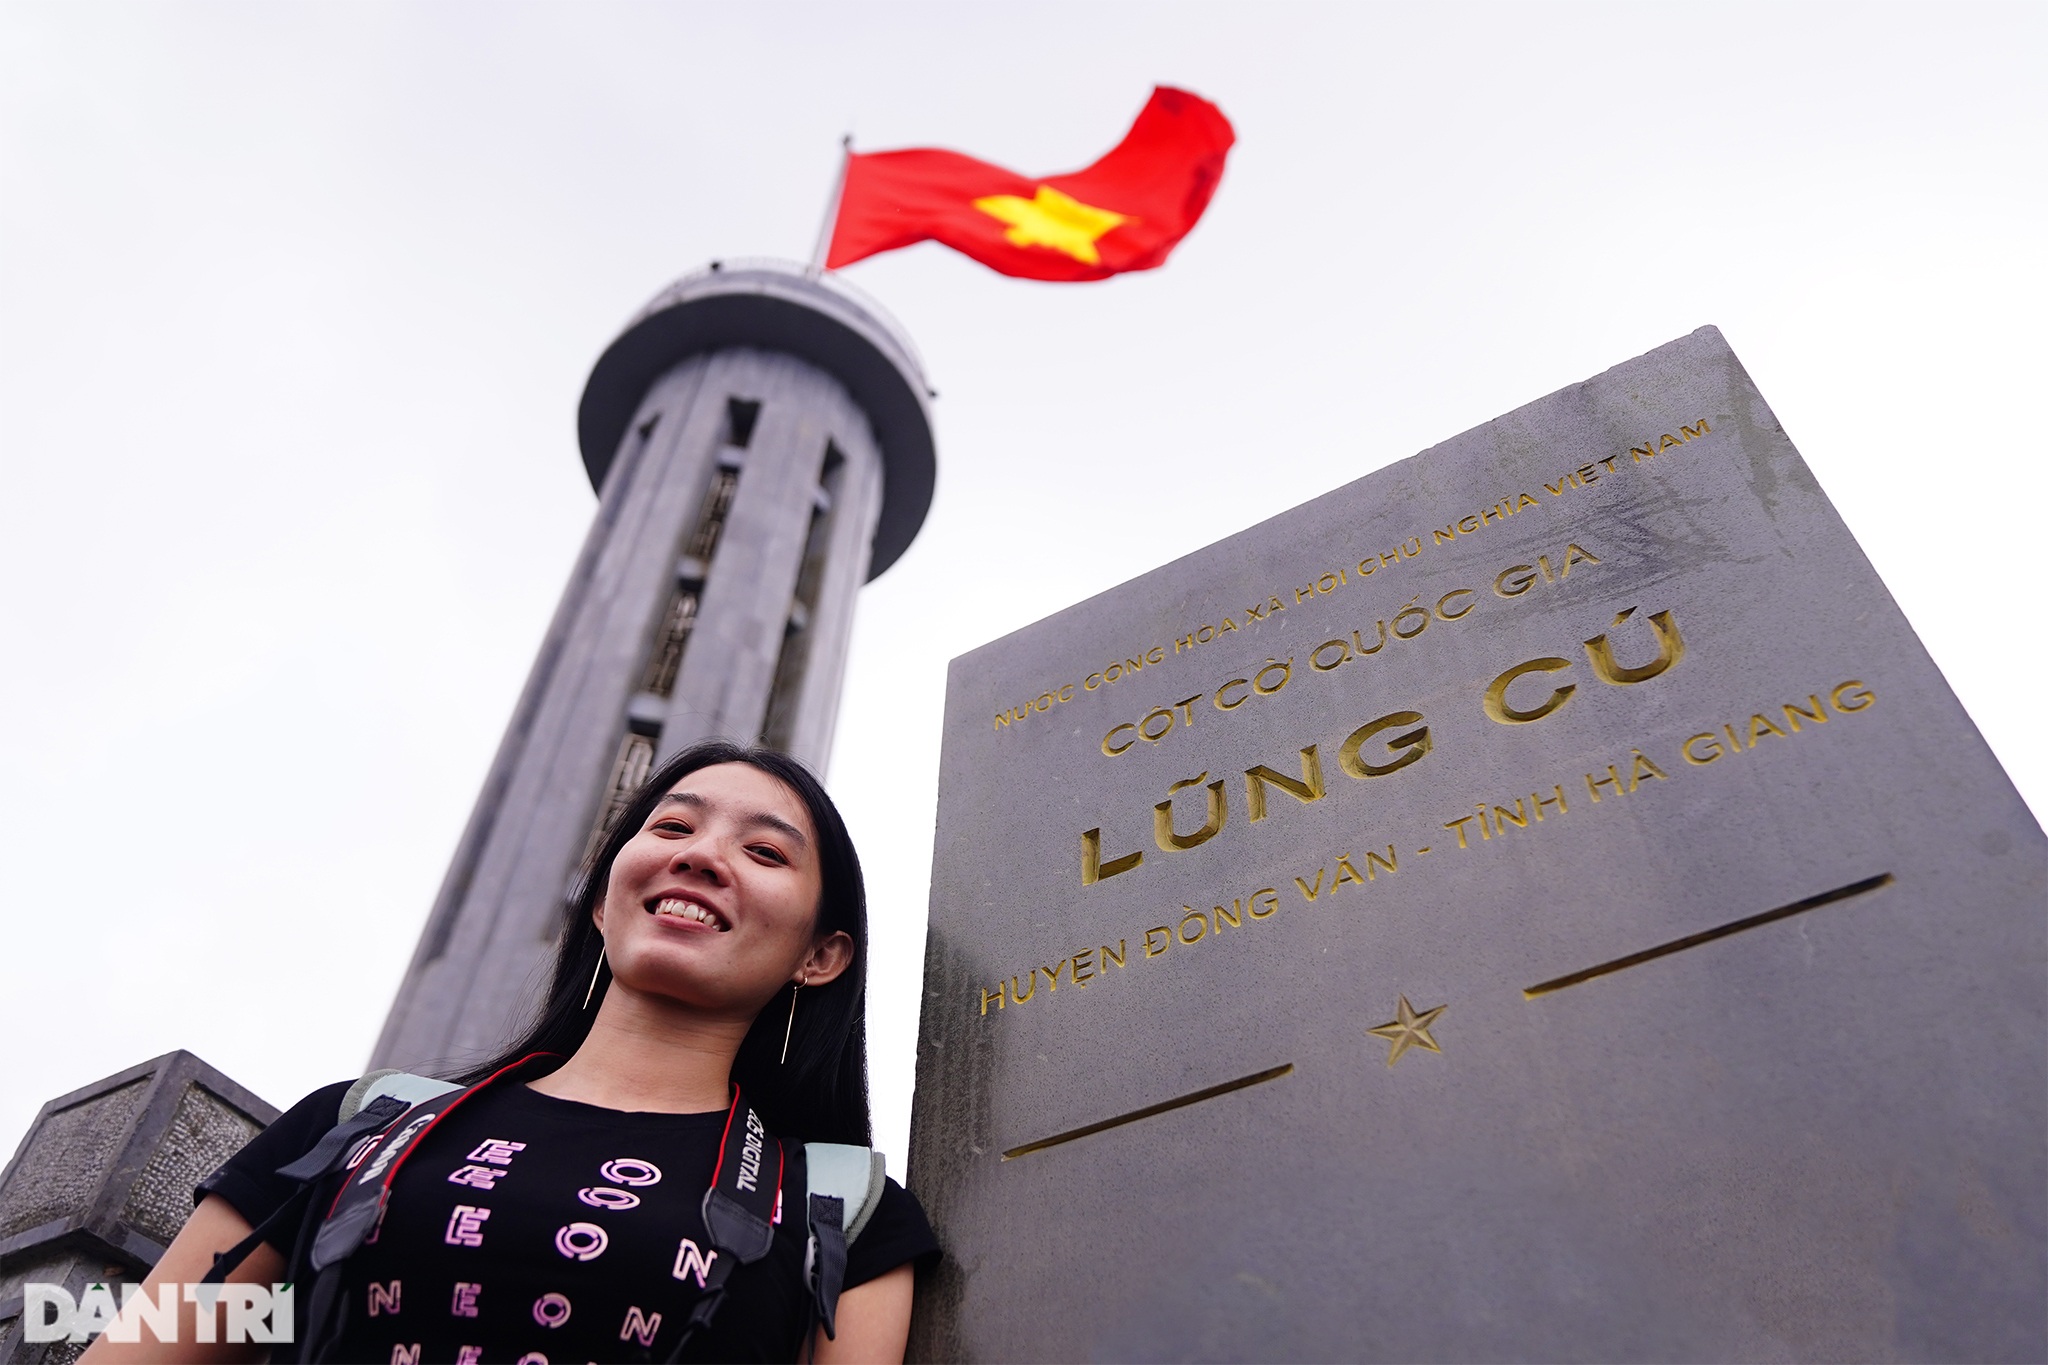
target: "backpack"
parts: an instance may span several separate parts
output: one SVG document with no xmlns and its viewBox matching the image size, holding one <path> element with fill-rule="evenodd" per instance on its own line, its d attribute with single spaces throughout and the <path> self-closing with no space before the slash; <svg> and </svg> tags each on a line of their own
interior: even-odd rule
<svg viewBox="0 0 2048 1365">
<path fill-rule="evenodd" d="M 296 1226 L 288 1262 L 293 1278 L 311 1282 L 312 1291 L 293 1359 L 319 1361 L 341 1333 L 339 1293 L 343 1261 L 375 1232 L 399 1165 L 439 1118 L 474 1093 L 533 1060 L 530 1056 L 469 1087 L 397 1070 L 374 1071 L 354 1082 L 338 1106 L 337 1123 L 306 1153 L 277 1172 L 300 1183 L 290 1199 L 232 1249 L 219 1255 L 203 1282 L 219 1283 L 263 1241 L 282 1247 L 278 1232 Z M 678 1360 L 692 1339 L 708 1325 L 722 1302 L 732 1265 L 759 1261 L 771 1248 L 782 1191 L 759 1180 L 760 1152 L 772 1138 L 735 1087 L 717 1167 L 702 1206 L 714 1252 L 699 1300 L 669 1359 Z M 806 1142 L 808 1240 L 803 1271 L 814 1318 L 832 1338 L 848 1249 L 880 1203 L 885 1171 L 883 1154 L 861 1146 Z M 312 1194 L 329 1176 L 349 1173 L 324 1214 L 311 1209 Z"/>
</svg>

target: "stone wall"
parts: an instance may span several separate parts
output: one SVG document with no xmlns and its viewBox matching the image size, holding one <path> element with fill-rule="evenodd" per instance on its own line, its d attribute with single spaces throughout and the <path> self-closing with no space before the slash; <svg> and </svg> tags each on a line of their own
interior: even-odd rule
<svg viewBox="0 0 2048 1365">
<path fill-rule="evenodd" d="M 25 1284 L 60 1283 L 75 1297 L 90 1283 L 140 1282 L 192 1211 L 192 1188 L 279 1115 L 277 1110 L 192 1054 L 177 1050 L 102 1079 L 44 1105 L 0 1179 L 0 1361 L 63 1365 L 80 1355 L 84 1346 L 65 1342 L 44 1345 L 23 1342 L 20 1319 Z"/>
</svg>

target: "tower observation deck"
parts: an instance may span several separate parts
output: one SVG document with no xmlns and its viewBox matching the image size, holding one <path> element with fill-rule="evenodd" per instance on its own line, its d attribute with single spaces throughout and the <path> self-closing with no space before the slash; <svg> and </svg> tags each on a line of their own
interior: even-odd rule
<svg viewBox="0 0 2048 1365">
<path fill-rule="evenodd" d="M 412 1067 L 477 1059 L 510 1039 L 542 978 L 567 894 L 599 833 L 654 766 L 686 745 L 712 736 L 770 745 L 823 770 L 834 731 L 857 590 L 900 557 L 919 530 L 933 494 L 935 455 L 923 369 L 907 337 L 877 308 L 845 287 L 780 262 L 715 263 L 662 291 L 602 353 L 587 382 L 577 419 L 582 458 L 600 498 L 596 515 L 382 1031 L 371 1066 Z"/>
</svg>

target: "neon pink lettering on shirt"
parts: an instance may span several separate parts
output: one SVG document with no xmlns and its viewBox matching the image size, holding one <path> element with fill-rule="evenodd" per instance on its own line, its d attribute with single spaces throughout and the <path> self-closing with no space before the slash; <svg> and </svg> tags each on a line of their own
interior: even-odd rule
<svg viewBox="0 0 2048 1365">
<path fill-rule="evenodd" d="M 635 1339 L 643 1347 L 651 1347 L 660 1327 L 662 1315 L 659 1311 L 647 1316 L 639 1306 L 630 1306 L 619 1334 L 619 1340 Z"/>
<path fill-rule="evenodd" d="M 469 1154 L 468 1159 L 473 1162 L 482 1162 L 498 1166 L 508 1166 L 517 1152 L 525 1149 L 527 1144 L 492 1138 L 485 1141 Z"/>
<path fill-rule="evenodd" d="M 490 1216 L 490 1209 L 457 1204 L 451 1214 L 444 1237 L 445 1244 L 475 1247 L 482 1246 L 482 1225 Z"/>
</svg>

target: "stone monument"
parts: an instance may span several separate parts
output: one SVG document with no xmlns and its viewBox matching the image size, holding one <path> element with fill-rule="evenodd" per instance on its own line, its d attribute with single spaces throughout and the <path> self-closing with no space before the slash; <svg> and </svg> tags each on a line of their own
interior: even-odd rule
<svg viewBox="0 0 2048 1365">
<path fill-rule="evenodd" d="M 77 1300 L 91 1283 L 139 1283 L 191 1213 L 193 1187 L 279 1115 L 277 1110 L 188 1052 L 172 1052 L 45 1103 L 0 1179 L 0 1360 L 29 1365 L 70 1361 L 85 1349 L 79 1342 L 24 1342 L 21 1321 L 26 1284 L 55 1284 Z"/>
<path fill-rule="evenodd" d="M 2048 843 L 1722 337 L 1708 327 L 956 659 L 950 673 L 910 1175 L 948 1250 L 920 1308 L 912 1352 L 930 1359 L 2048 1359 Z"/>
</svg>

